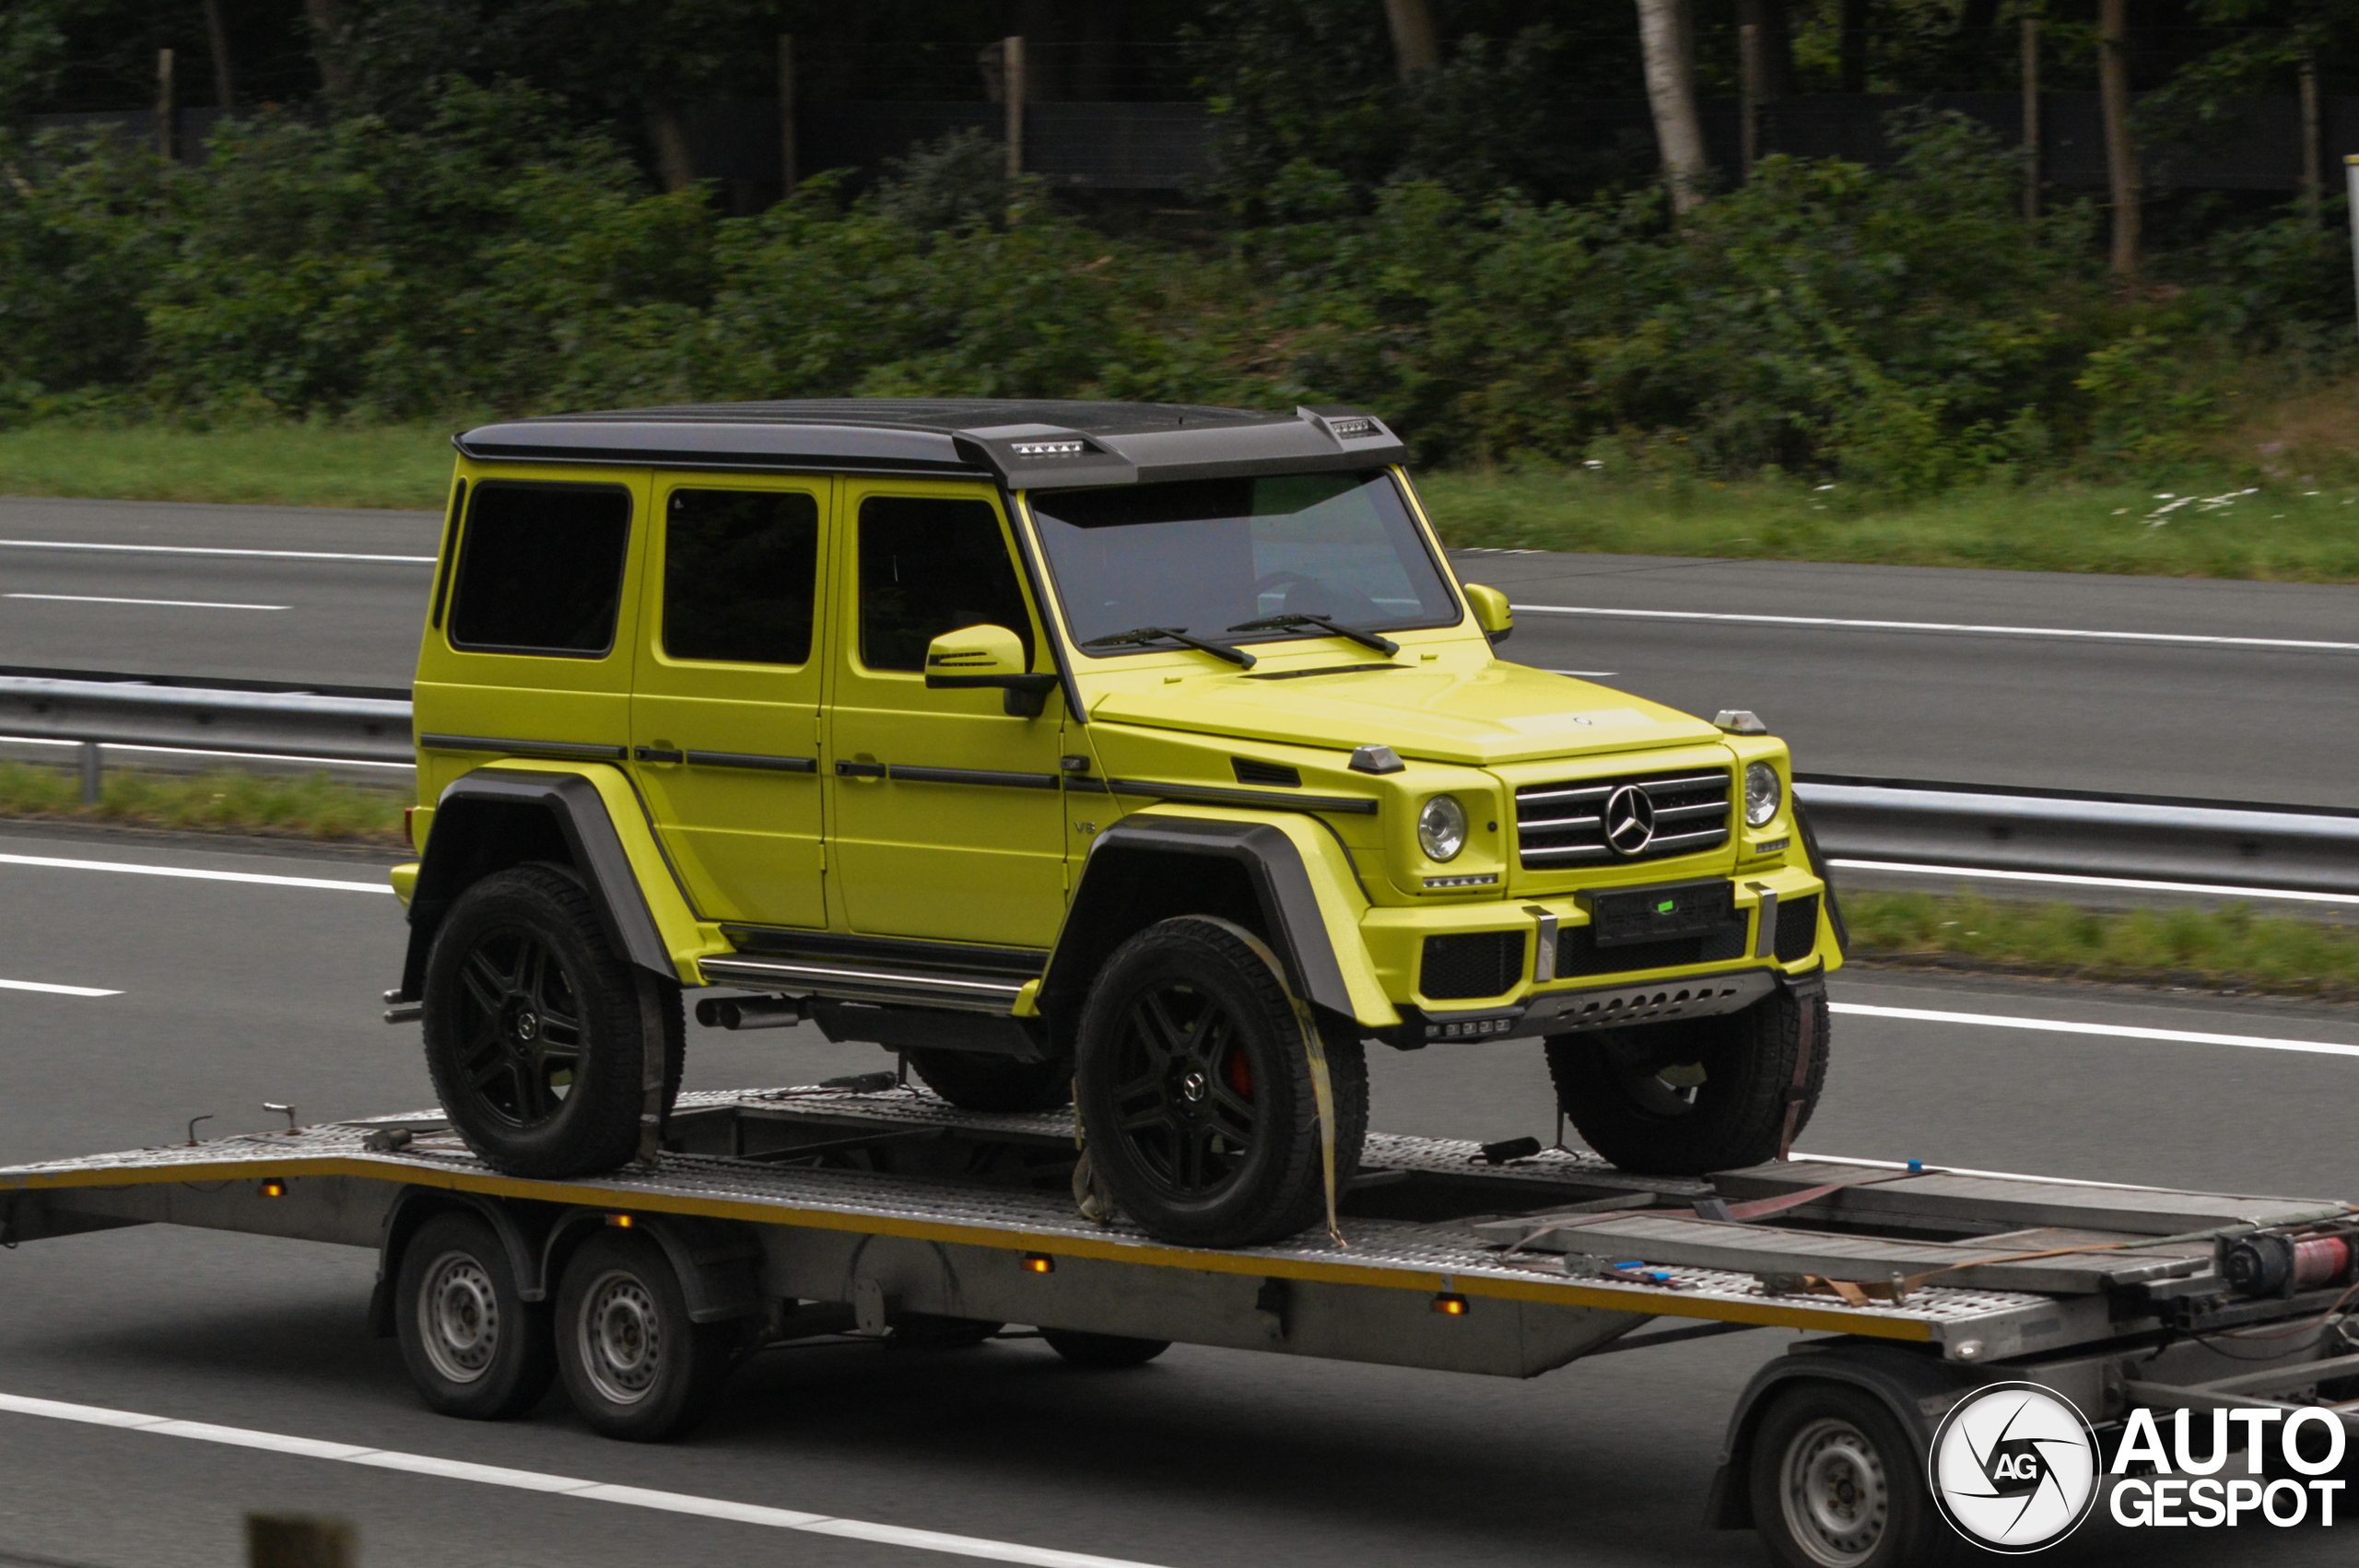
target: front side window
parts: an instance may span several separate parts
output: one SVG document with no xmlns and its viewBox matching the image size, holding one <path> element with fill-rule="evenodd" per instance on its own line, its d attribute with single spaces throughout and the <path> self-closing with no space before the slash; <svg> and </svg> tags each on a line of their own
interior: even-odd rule
<svg viewBox="0 0 2359 1568">
<path fill-rule="evenodd" d="M 803 665 L 810 655 L 817 578 L 818 509 L 816 497 L 804 492 L 683 489 L 673 492 L 666 509 L 662 645 L 668 658 L 684 660 L 780 665 Z"/>
<path fill-rule="evenodd" d="M 1254 624 L 1311 614 L 1360 629 L 1391 630 L 1456 624 L 1461 610 L 1391 475 L 1380 473 L 1320 473 L 1032 493 L 1028 500 L 1075 641 L 1082 644 L 1146 627 L 1168 627 L 1231 642 L 1318 634 L 1297 627 Z"/>
<path fill-rule="evenodd" d="M 861 662 L 870 670 L 921 672 L 930 641 L 945 633 L 986 623 L 1003 626 L 1019 637 L 1028 666 L 1033 648 L 1031 623 L 996 509 L 984 500 L 935 497 L 870 497 L 861 503 L 858 524 Z"/>
<path fill-rule="evenodd" d="M 451 643 L 464 649 L 574 657 L 601 657 L 613 648 L 632 509 L 629 493 L 620 486 L 490 481 L 476 486 L 467 510 L 451 623 Z"/>
</svg>

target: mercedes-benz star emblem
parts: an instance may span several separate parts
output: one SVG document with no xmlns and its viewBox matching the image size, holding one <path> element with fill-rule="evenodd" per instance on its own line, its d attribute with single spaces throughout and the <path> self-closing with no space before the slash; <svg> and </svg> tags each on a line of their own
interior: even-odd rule
<svg viewBox="0 0 2359 1568">
<path fill-rule="evenodd" d="M 1625 784 L 1612 792 L 1605 804 L 1603 818 L 1606 841 L 1614 851 L 1625 857 L 1634 856 L 1643 851 L 1654 837 L 1656 813 L 1652 800 L 1642 787 Z"/>
</svg>

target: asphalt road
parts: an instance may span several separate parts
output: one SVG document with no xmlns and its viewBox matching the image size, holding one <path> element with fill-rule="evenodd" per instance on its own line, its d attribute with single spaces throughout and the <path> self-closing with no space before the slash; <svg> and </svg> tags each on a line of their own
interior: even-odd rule
<svg viewBox="0 0 2359 1568">
<path fill-rule="evenodd" d="M 1753 1539 L 1696 1527 L 1727 1407 L 1753 1369 L 1792 1340 L 1775 1330 L 1596 1359 L 1524 1384 L 1182 1348 L 1133 1373 L 1086 1375 L 1023 1340 L 944 1354 L 840 1346 L 770 1352 L 741 1371 L 717 1420 L 683 1445 L 640 1449 L 595 1439 L 555 1400 L 524 1422 L 488 1427 L 432 1417 L 410 1395 L 393 1347 L 362 1329 L 372 1262 L 361 1250 L 145 1227 L 46 1242 L 0 1255 L 0 1391 L 1169 1565 L 1747 1564 L 1762 1561 Z M 114 990 L 97 998 L 0 989 L 0 1162 L 180 1140 L 188 1117 L 211 1112 L 208 1134 L 272 1127 L 262 1100 L 292 1101 L 309 1121 L 430 1103 L 415 1032 L 373 1022 L 400 951 L 398 907 L 371 890 L 185 879 L 23 862 L 60 859 L 374 884 L 378 867 L 346 856 L 233 852 L 126 837 L 12 827 L 0 834 L 0 980 Z M 1807 1149 L 2083 1177 L 2328 1196 L 2359 1191 L 2347 1120 L 2359 1059 L 1849 1014 L 1836 1023 L 1836 1065 Z M 353 1517 L 369 1562 L 635 1568 L 651 1561 L 901 1565 L 946 1561 L 936 1554 L 0 1412 L 0 1563 L 12 1553 L 118 1568 L 238 1563 L 244 1512 L 290 1507 Z M 1837 1003 L 2359 1045 L 2359 1010 L 1849 972 L 1835 979 Z M 1552 1129 L 1537 1049 L 1505 1045 L 1378 1057 L 1374 1123 L 1388 1129 L 1490 1139 Z M 743 1037 L 691 1031 L 690 1085 L 792 1082 L 881 1065 L 882 1052 L 771 1032 Z M 2197 1564 L 2224 1554 L 2210 1531 L 2127 1532 L 2098 1519 L 2052 1556 L 2058 1563 Z M 2247 1527 L 2233 1541 L 2239 1562 L 2348 1562 L 2333 1532 Z"/>
<path fill-rule="evenodd" d="M 2350 804 L 2359 766 L 2359 588 L 1969 570 L 1466 551 L 1461 572 L 1505 590 L 1520 608 L 1508 654 L 1540 668 L 1593 673 L 1602 682 L 1708 716 L 1723 708 L 1754 708 L 1790 743 L 1805 772 L 2306 804 Z M 431 514 L 0 498 L 0 664 L 399 687 L 409 684 L 430 568 L 413 562 L 153 553 L 158 547 L 432 556 L 439 520 Z M 28 548 L 26 543 L 136 544 L 137 550 Z M 2120 640 L 2118 633 L 2162 638 L 2218 638 L 2245 641 Z"/>
</svg>

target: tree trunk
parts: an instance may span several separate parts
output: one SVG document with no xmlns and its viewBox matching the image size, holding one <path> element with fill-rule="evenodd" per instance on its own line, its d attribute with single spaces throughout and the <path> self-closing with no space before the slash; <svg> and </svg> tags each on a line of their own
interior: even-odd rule
<svg viewBox="0 0 2359 1568">
<path fill-rule="evenodd" d="M 1789 96 L 1792 93 L 1793 56 L 1787 0 L 1740 0 L 1738 14 L 1739 25 L 1757 28 L 1758 96 L 1764 103 Z"/>
<path fill-rule="evenodd" d="M 2099 52 L 2100 82 L 2107 158 L 2112 200 L 2112 268 L 2125 279 L 2134 279 L 2140 267 L 2142 191 L 2130 124 L 2130 95 L 2126 47 L 2126 0 L 2101 0 Z"/>
<path fill-rule="evenodd" d="M 675 193 L 688 189 L 696 182 L 683 120 L 676 106 L 665 102 L 649 107 L 648 119 L 659 176 L 666 191 Z"/>
<path fill-rule="evenodd" d="M 232 61 L 221 0 L 205 0 L 204 6 L 217 107 L 225 112 L 235 107 L 235 91 Z"/>
<path fill-rule="evenodd" d="M 1841 0 L 1838 43 L 1838 73 L 1840 92 L 1858 95 L 1867 90 L 1867 55 L 1871 0 Z"/>
<path fill-rule="evenodd" d="M 1386 16 L 1395 53 L 1398 72 L 1404 82 L 1419 72 L 1438 67 L 1439 60 L 1436 33 L 1427 0 L 1385 0 Z"/>
<path fill-rule="evenodd" d="M 1702 201 L 1708 170 L 1688 50 L 1688 0 L 1637 0 L 1649 104 L 1674 215 L 1686 213 Z"/>
<path fill-rule="evenodd" d="M 347 99 L 352 85 L 345 58 L 347 21 L 344 0 L 304 0 L 305 13 L 312 51 L 325 96 L 334 103 Z"/>
</svg>

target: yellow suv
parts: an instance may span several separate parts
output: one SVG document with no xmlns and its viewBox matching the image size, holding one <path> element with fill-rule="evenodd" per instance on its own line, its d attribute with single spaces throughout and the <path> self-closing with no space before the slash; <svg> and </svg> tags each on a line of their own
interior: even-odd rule
<svg viewBox="0 0 2359 1568">
<path fill-rule="evenodd" d="M 453 1124 L 487 1162 L 521 1176 L 581 1176 L 653 1155 L 681 1072 L 683 988 L 721 988 L 698 1018 L 727 1028 L 797 1024 L 896 1051 L 945 1100 L 986 1112 L 1077 1106 L 1094 1181 L 1150 1233 L 1180 1242 L 1243 1246 L 1300 1230 L 1357 1164 L 1368 1102 L 1364 1045 L 1481 1051 L 1541 1039 L 1563 1112 L 1594 1149 L 1627 1169 L 1694 1173 L 1771 1158 L 1806 1120 L 1825 1071 L 1825 972 L 1840 962 L 1840 915 L 1791 797 L 1788 752 L 1746 713 L 1711 722 L 1496 656 L 1512 617 L 1501 593 L 1457 581 L 1382 420 L 1363 412 L 1051 402 L 855 400 L 664 408 L 519 420 L 463 434 L 416 682 L 419 861 L 393 872 L 411 926 L 399 1003 L 417 1005 L 433 1076 Z"/>
</svg>

